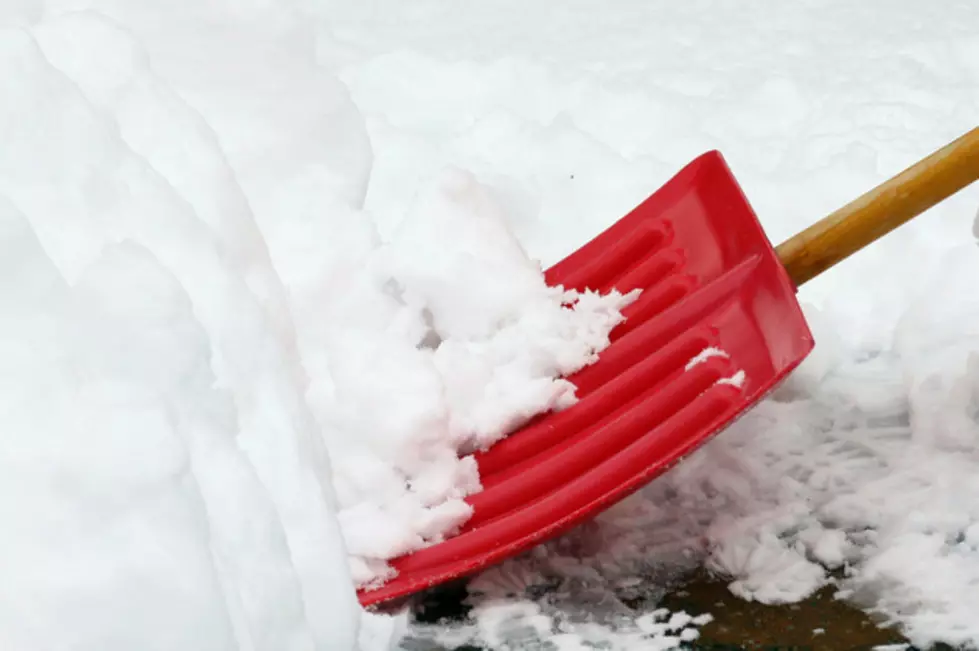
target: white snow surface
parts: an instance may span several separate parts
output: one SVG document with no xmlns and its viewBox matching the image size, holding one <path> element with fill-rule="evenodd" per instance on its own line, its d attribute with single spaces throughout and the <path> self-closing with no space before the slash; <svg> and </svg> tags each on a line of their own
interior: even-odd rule
<svg viewBox="0 0 979 651">
<path fill-rule="evenodd" d="M 4 587 L 0 610 L 0 642 L 9 649 L 341 649 L 386 644 L 398 621 L 360 614 L 353 589 L 388 577 L 386 560 L 442 539 L 471 514 L 462 498 L 480 487 L 470 452 L 487 447 L 534 414 L 574 403 L 574 386 L 562 378 L 597 358 L 631 296 L 582 294 L 552 288 L 506 227 L 503 212 L 473 174 L 450 167 L 420 187 L 416 205 L 393 236 L 382 242 L 363 206 L 372 153 L 362 118 L 342 83 L 315 60 L 315 44 L 299 13 L 277 5 L 239 9 L 187 0 L 161 8 L 150 2 L 38 3 L 6 7 L 0 42 L 0 73 L 4 79 L 0 181 L 3 235 L 3 421 Z"/>
<path fill-rule="evenodd" d="M 539 273 L 629 210 L 693 157 L 713 147 L 723 151 L 773 242 L 780 241 L 973 126 L 979 113 L 979 5 L 970 2 L 713 0 L 518 2 L 263 0 L 8 0 L 0 4 L 0 370 L 0 648 L 21 651 L 449 649 L 467 643 L 495 649 L 671 649 L 694 640 L 711 613 L 668 613 L 655 602 L 689 570 L 703 565 L 727 578 L 735 595 L 771 603 L 793 602 L 828 584 L 925 648 L 937 641 L 979 649 L 979 339 L 979 252 L 973 232 L 979 187 L 962 192 L 806 286 L 799 292 L 818 343 L 814 353 L 773 396 L 670 472 L 582 528 L 473 578 L 466 620 L 427 625 L 360 610 L 353 587 L 387 577 L 386 558 L 440 540 L 469 515 L 462 498 L 480 485 L 468 452 L 490 445 L 536 412 L 570 405 L 574 388 L 558 378 L 595 358 L 629 297 L 572 296 L 544 286 Z"/>
</svg>

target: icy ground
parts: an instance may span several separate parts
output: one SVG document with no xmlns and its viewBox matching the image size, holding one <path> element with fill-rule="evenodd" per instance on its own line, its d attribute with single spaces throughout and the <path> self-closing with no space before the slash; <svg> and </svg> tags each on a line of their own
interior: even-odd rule
<svg viewBox="0 0 979 651">
<path fill-rule="evenodd" d="M 979 107 L 979 6 L 972 2 L 722 0 L 518 2 L 252 0 L 3 0 L 0 11 L 0 648 L 21 651 L 388 649 L 476 644 L 491 648 L 673 648 L 694 636 L 706 613 L 659 613 L 654 602 L 672 579 L 701 564 L 729 577 L 735 594 L 771 603 L 796 601 L 831 581 L 853 602 L 895 623 L 921 648 L 935 641 L 979 647 L 979 342 L 979 252 L 973 231 L 979 188 L 968 189 L 802 290 L 819 348 L 779 393 L 668 475 L 579 530 L 473 579 L 470 621 L 402 630 L 405 619 L 360 612 L 352 585 L 384 577 L 386 557 L 436 540 L 467 516 L 461 497 L 479 487 L 474 467 L 454 454 L 490 443 L 530 414 L 574 399 L 559 376 L 593 359 L 625 298 L 584 296 L 570 314 L 537 273 L 622 215 L 695 155 L 722 149 L 774 242 L 781 240 L 976 124 Z"/>
</svg>

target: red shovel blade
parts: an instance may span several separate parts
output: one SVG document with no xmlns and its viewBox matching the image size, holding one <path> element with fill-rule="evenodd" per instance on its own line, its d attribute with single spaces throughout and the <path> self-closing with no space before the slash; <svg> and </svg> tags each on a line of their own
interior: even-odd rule
<svg viewBox="0 0 979 651">
<path fill-rule="evenodd" d="M 512 556 L 565 531 L 623 499 L 678 462 L 760 400 L 808 355 L 814 343 L 795 296 L 795 289 L 740 188 L 719 152 L 713 151 L 700 156 L 620 221 L 546 272 L 547 283 L 582 290 L 643 289 L 639 299 L 624 310 L 628 319 L 612 332 L 612 343 L 595 363 L 569 378 L 577 387 L 578 402 L 566 410 L 540 417 L 477 457 L 484 490 L 468 498 L 475 514 L 455 537 L 392 561 L 399 575 L 381 587 L 358 593 L 365 606 L 401 597 L 474 572 Z M 724 351 L 693 365 L 690 361 L 708 348 Z"/>
</svg>

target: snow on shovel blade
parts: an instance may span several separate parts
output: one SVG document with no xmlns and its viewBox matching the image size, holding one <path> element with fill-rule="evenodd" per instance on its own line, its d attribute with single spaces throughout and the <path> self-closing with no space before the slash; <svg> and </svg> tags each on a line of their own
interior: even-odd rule
<svg viewBox="0 0 979 651">
<path fill-rule="evenodd" d="M 468 499 L 475 513 L 456 536 L 391 562 L 399 575 L 379 588 L 359 592 L 363 606 L 391 600 L 471 573 L 515 555 L 586 520 L 642 487 L 698 447 L 761 399 L 807 356 L 815 345 L 795 296 L 794 286 L 720 153 L 712 150 L 693 161 L 633 211 L 545 273 L 548 283 L 581 290 L 642 289 L 641 297 L 626 309 L 627 320 L 612 331 L 612 343 L 594 364 L 569 378 L 578 388 L 579 403 L 564 411 L 540 417 L 477 457 L 484 490 Z"/>
<path fill-rule="evenodd" d="M 767 394 L 811 352 L 814 343 L 794 294 L 797 287 L 979 179 L 979 126 L 967 132 L 773 249 L 720 153 L 710 151 L 694 161 L 628 215 L 547 272 L 547 282 L 580 289 L 643 289 L 640 298 L 626 309 L 627 320 L 612 332 L 613 342 L 596 363 L 570 378 L 578 389 L 579 402 L 567 410 L 539 418 L 477 458 L 484 490 L 468 499 L 475 512 L 460 533 L 446 541 L 393 561 L 399 576 L 382 587 L 358 594 L 364 606 L 391 600 L 470 573 L 517 554 L 586 520 L 643 486 L 730 423 Z"/>
</svg>

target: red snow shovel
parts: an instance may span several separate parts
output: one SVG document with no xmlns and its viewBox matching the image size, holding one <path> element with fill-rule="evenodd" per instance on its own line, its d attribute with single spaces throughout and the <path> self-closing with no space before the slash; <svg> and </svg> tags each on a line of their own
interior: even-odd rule
<svg viewBox="0 0 979 651">
<path fill-rule="evenodd" d="M 807 356 L 815 344 L 795 297 L 797 287 L 979 178 L 979 126 L 774 249 L 720 153 L 713 151 L 698 157 L 629 214 L 545 273 L 548 283 L 581 290 L 642 289 L 639 299 L 625 310 L 627 320 L 612 331 L 612 343 L 595 363 L 569 378 L 576 385 L 579 402 L 564 411 L 543 415 L 477 457 L 484 490 L 468 498 L 475 512 L 462 530 L 448 540 L 392 561 L 399 575 L 379 588 L 358 592 L 364 606 L 392 600 L 476 571 L 514 555 L 563 532 L 631 494 L 682 459 L 761 400 Z"/>
</svg>

